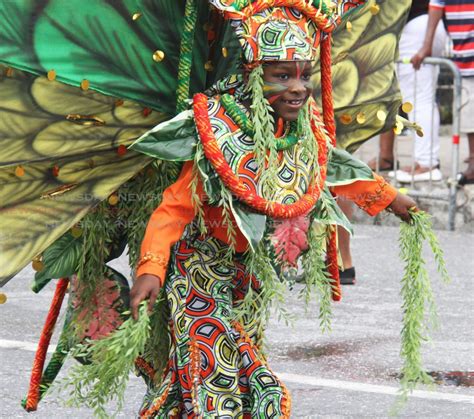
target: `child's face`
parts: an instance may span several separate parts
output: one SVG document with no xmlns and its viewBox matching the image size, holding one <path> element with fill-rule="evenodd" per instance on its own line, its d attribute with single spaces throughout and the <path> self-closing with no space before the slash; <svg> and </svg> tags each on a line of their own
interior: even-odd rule
<svg viewBox="0 0 474 419">
<path fill-rule="evenodd" d="M 289 61 L 287 62 L 277 62 L 264 65 L 264 94 L 272 107 L 277 117 L 281 117 L 284 121 L 293 121 L 297 119 L 300 110 L 306 102 L 312 93 L 311 74 L 312 76 L 312 63 L 309 61 Z"/>
</svg>

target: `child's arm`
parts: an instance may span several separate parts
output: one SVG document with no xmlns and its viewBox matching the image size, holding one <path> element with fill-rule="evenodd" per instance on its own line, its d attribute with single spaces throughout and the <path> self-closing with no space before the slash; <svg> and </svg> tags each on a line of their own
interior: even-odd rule
<svg viewBox="0 0 474 419">
<path fill-rule="evenodd" d="M 378 175 L 374 174 L 375 180 L 359 180 L 349 184 L 331 187 L 331 190 L 338 196 L 342 196 L 352 201 L 371 216 L 375 216 L 384 209 L 389 209 L 405 221 L 410 221 L 410 216 L 408 210 L 412 208 L 416 208 L 416 203 L 410 197 L 401 194 L 382 177 Z"/>
<path fill-rule="evenodd" d="M 153 305 L 166 276 L 171 247 L 180 239 L 187 224 L 191 222 L 195 215 L 190 186 L 193 175 L 192 167 L 194 162 L 190 161 L 185 163 L 178 180 L 164 191 L 162 202 L 153 213 L 149 220 L 141 247 L 141 252 L 135 279 L 131 292 L 131 304 L 132 314 L 136 318 L 139 304 L 149 297 L 149 309 Z"/>
</svg>

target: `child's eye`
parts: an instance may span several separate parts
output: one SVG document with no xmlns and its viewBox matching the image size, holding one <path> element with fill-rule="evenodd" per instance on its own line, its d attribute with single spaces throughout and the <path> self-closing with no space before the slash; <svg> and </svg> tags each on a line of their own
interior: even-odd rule
<svg viewBox="0 0 474 419">
<path fill-rule="evenodd" d="M 311 78 L 311 74 L 307 73 L 309 74 L 303 74 L 301 78 L 302 78 L 303 81 L 309 81 Z"/>
<path fill-rule="evenodd" d="M 275 76 L 280 80 L 285 81 L 289 80 L 289 75 L 287 74 L 279 74 Z"/>
</svg>

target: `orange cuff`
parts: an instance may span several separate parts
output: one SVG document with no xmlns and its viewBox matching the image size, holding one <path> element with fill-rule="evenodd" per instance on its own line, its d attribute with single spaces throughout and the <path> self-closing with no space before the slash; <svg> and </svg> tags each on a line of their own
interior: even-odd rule
<svg viewBox="0 0 474 419">
<path fill-rule="evenodd" d="M 147 252 L 140 260 L 138 263 L 136 274 L 137 277 L 144 274 L 150 274 L 158 276 L 160 279 L 161 285 L 163 285 L 166 274 L 168 262 L 168 258 L 162 255 Z"/>
<path fill-rule="evenodd" d="M 340 196 L 352 201 L 371 216 L 375 216 L 391 204 L 397 195 L 397 190 L 392 186 L 382 177 L 374 173 L 375 182 L 374 180 L 362 180 L 346 185 L 336 186 L 332 189 L 337 196 Z"/>
</svg>

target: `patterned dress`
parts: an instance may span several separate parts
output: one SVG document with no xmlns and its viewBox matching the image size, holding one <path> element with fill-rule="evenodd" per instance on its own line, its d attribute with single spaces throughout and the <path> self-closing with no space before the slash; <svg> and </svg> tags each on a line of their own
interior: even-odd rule
<svg viewBox="0 0 474 419">
<path fill-rule="evenodd" d="M 241 231 L 237 230 L 234 258 L 228 258 L 229 242 L 221 208 L 204 202 L 203 211 L 208 233 L 201 235 L 193 207 L 190 184 L 193 178 L 193 161 L 184 165 L 179 180 L 165 192 L 162 203 L 151 217 L 142 246 L 142 261 L 136 275 L 153 274 L 163 278 L 170 315 L 169 321 L 170 347 L 168 365 L 158 386 L 151 382 L 140 413 L 142 417 L 267 418 L 289 417 L 291 401 L 286 388 L 271 371 L 259 350 L 262 337 L 258 334 L 260 318 L 248 311 L 240 322 L 236 321 L 234 313 L 251 287 L 257 294 L 261 286 L 259 279 L 248 271 L 242 254 L 248 248 L 247 240 Z M 217 99 L 210 99 L 208 107 L 209 118 L 220 148 L 231 168 L 250 190 L 260 192 L 255 161 L 253 155 L 253 140 L 242 132 Z M 273 199 L 283 203 L 295 203 L 307 190 L 312 169 L 302 156 L 300 145 L 296 144 L 280 153 L 277 188 Z M 374 181 L 358 181 L 350 185 L 358 204 L 364 206 L 369 196 L 379 195 L 370 212 L 375 213 L 385 208 L 394 199 L 393 191 L 385 190 L 383 179 Z M 204 196 L 201 180 L 197 193 Z M 338 189 L 346 191 L 347 185 Z M 332 190 L 337 193 L 338 187 Z"/>
</svg>

